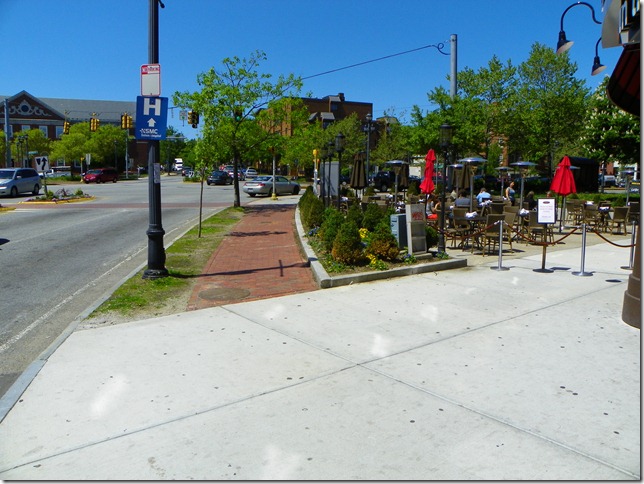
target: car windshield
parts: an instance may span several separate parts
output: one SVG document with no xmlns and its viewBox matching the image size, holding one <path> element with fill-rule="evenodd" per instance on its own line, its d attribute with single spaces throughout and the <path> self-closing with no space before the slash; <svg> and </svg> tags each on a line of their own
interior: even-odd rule
<svg viewBox="0 0 644 484">
<path fill-rule="evenodd" d="M 14 171 L 12 170 L 0 170 L 0 179 L 9 179 L 13 178 Z"/>
</svg>

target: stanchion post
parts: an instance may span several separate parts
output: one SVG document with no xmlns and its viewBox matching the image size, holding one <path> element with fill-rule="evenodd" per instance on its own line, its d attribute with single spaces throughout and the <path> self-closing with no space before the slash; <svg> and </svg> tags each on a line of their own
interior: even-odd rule
<svg viewBox="0 0 644 484">
<path fill-rule="evenodd" d="M 502 250 L 503 228 L 505 221 L 501 220 L 497 222 L 499 226 L 499 243 L 498 262 L 497 267 L 492 267 L 489 269 L 500 271 L 505 271 L 510 269 L 502 266 Z M 486 247 L 483 247 L 484 252 Z"/>
<path fill-rule="evenodd" d="M 629 265 L 627 266 L 623 266 L 619 267 L 622 269 L 631 270 L 633 269 L 634 260 L 634 256 L 636 237 L 636 223 L 637 222 L 633 221 L 632 233 L 631 242 L 631 246 L 629 260 Z"/>
<path fill-rule="evenodd" d="M 585 271 L 585 261 L 586 239 L 586 224 L 582 222 L 582 243 L 581 262 L 581 266 L 580 271 L 571 273 L 572 275 L 585 277 L 588 276 L 592 276 L 593 274 Z"/>
</svg>

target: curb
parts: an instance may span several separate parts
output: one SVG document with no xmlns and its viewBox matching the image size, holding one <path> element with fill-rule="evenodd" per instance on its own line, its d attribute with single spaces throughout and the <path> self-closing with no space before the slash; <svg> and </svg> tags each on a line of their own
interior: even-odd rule
<svg viewBox="0 0 644 484">
<path fill-rule="evenodd" d="M 451 259 L 435 261 L 406 267 L 402 267 L 383 271 L 374 271 L 355 274 L 331 277 L 322 266 L 313 250 L 308 243 L 306 237 L 306 233 L 301 222 L 299 205 L 296 205 L 295 216 L 295 222 L 300 243 L 313 273 L 314 280 L 321 289 L 337 287 L 358 283 L 367 282 L 430 272 L 466 267 L 467 265 L 467 259 Z M 421 258 L 426 257 L 426 255 L 422 254 L 416 257 Z"/>
</svg>

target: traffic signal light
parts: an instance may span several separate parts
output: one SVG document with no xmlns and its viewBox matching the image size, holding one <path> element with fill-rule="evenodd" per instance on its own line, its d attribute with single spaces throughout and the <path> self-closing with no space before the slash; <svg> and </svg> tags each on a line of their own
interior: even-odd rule
<svg viewBox="0 0 644 484">
<path fill-rule="evenodd" d="M 64 121 L 63 130 L 63 134 L 69 134 L 70 128 L 70 123 L 68 121 Z"/>
<path fill-rule="evenodd" d="M 132 128 L 132 124 L 133 120 L 132 116 L 128 115 L 126 117 L 127 123 L 127 127 L 128 129 Z"/>
<path fill-rule="evenodd" d="M 124 114 L 122 115 L 121 116 L 121 127 L 122 129 L 126 129 L 128 128 L 127 123 L 127 116 L 128 115 Z"/>
<path fill-rule="evenodd" d="M 234 113 L 234 117 L 236 122 L 240 122 L 242 119 L 242 113 L 241 109 L 235 109 Z"/>
<path fill-rule="evenodd" d="M 188 114 L 188 123 L 192 125 L 193 128 L 197 128 L 197 126 L 199 122 L 199 115 L 197 112 L 193 111 L 189 111 Z"/>
<path fill-rule="evenodd" d="M 94 132 L 97 131 L 100 122 L 98 118 L 91 118 L 90 121 L 90 131 Z"/>
</svg>

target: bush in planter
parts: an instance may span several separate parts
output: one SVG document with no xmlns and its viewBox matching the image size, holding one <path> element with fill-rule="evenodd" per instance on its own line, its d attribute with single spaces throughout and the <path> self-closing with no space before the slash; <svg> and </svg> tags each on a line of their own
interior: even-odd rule
<svg viewBox="0 0 644 484">
<path fill-rule="evenodd" d="M 426 236 L 427 248 L 437 246 L 439 239 L 438 233 L 436 229 L 434 227 L 430 226 L 426 226 Z"/>
<path fill-rule="evenodd" d="M 321 224 L 319 233 L 325 249 L 330 252 L 333 247 L 333 243 L 342 225 L 345 221 L 343 214 L 333 207 L 329 207 L 324 212 L 324 218 Z"/>
<path fill-rule="evenodd" d="M 353 203 L 349 208 L 348 212 L 346 217 L 347 221 L 353 221 L 359 229 L 362 225 L 363 213 L 361 207 L 359 203 Z"/>
<path fill-rule="evenodd" d="M 389 223 L 386 211 L 380 208 L 377 204 L 369 203 L 363 215 L 361 227 L 365 228 L 371 232 L 375 230 L 375 229 L 383 220 Z"/>
<path fill-rule="evenodd" d="M 349 265 L 356 265 L 364 260 L 363 249 L 358 227 L 354 221 L 346 221 L 340 228 L 334 240 L 331 253 L 334 259 L 342 263 Z"/>
<path fill-rule="evenodd" d="M 314 195 L 301 209 L 301 217 L 302 223 L 307 230 L 315 227 L 320 227 L 323 222 L 325 209 L 323 201 Z"/>
<path fill-rule="evenodd" d="M 399 252 L 397 240 L 396 239 L 391 232 L 390 225 L 382 221 L 375 229 L 369 238 L 369 241 L 365 251 L 367 255 L 375 256 L 377 259 L 391 261 L 395 260 L 398 256 Z"/>
</svg>

